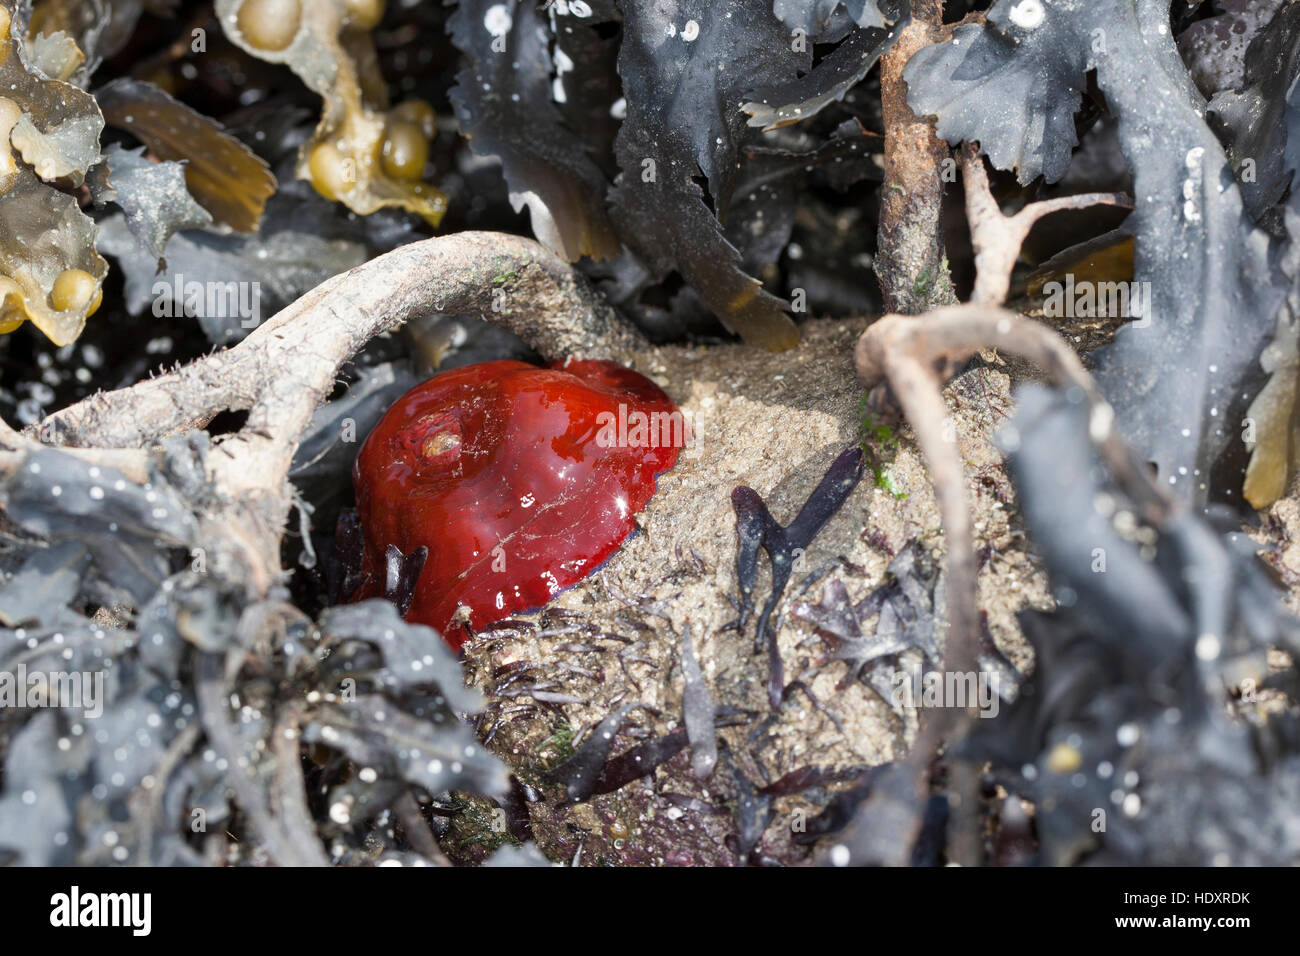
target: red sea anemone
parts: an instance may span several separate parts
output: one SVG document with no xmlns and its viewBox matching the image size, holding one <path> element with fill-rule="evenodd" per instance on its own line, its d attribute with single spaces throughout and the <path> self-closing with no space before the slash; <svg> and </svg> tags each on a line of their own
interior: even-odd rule
<svg viewBox="0 0 1300 956">
<path fill-rule="evenodd" d="M 425 546 L 427 554 L 406 619 L 438 628 L 450 644 L 458 648 L 473 630 L 522 610 L 538 607 L 603 563 L 636 526 L 634 518 L 655 491 L 655 476 L 673 466 L 689 434 L 681 413 L 660 388 L 640 374 L 610 362 L 570 360 L 545 369 L 516 361 L 487 362 L 443 372 L 407 393 L 386 414 L 364 442 L 354 469 L 358 511 L 364 535 L 363 582 L 356 599 L 383 594 L 385 552 L 393 545 L 404 555 Z"/>
</svg>

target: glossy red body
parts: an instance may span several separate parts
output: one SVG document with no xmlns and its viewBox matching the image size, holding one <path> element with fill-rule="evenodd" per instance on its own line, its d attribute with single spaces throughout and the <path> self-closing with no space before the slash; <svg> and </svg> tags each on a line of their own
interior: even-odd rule
<svg viewBox="0 0 1300 956">
<path fill-rule="evenodd" d="M 386 414 L 364 442 L 354 469 L 358 511 L 365 540 L 364 570 L 367 577 L 355 599 L 382 595 L 385 551 L 390 543 L 406 554 L 423 545 L 429 549 L 406 620 L 434 626 L 457 649 L 468 636 L 465 621 L 475 630 L 520 610 L 537 608 L 604 562 L 635 527 L 634 517 L 654 494 L 655 476 L 673 466 L 687 436 L 681 414 L 660 388 L 639 374 L 610 362 L 572 360 L 546 369 L 511 360 L 483 363 L 443 372 L 407 393 Z M 654 428 L 636 427 L 648 419 Z"/>
</svg>

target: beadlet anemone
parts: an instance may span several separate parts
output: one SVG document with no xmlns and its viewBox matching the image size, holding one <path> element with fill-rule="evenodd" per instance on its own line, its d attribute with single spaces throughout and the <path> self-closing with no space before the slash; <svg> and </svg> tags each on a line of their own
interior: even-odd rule
<svg viewBox="0 0 1300 956">
<path fill-rule="evenodd" d="M 673 466 L 688 435 L 681 412 L 658 386 L 638 373 L 610 362 L 572 359 L 543 368 L 516 361 L 487 362 L 443 372 L 410 391 L 389 410 L 364 442 L 354 469 L 358 513 L 364 535 L 363 583 L 354 597 L 358 600 L 384 594 L 386 552 L 393 546 L 405 556 L 424 546 L 429 553 L 416 583 L 406 619 L 435 627 L 457 649 L 473 631 L 520 610 L 537 608 L 599 567 L 636 527 L 635 517 L 654 493 L 656 476 Z"/>
</svg>

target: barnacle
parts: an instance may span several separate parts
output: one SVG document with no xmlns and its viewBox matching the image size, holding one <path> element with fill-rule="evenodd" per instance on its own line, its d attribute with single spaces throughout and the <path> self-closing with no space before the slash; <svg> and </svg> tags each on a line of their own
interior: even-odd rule
<svg viewBox="0 0 1300 956">
<path fill-rule="evenodd" d="M 364 215 L 388 206 L 416 212 L 436 227 L 446 210 L 445 195 L 421 179 L 436 125 L 420 106 L 405 104 L 390 112 L 385 83 L 379 73 L 370 30 L 379 23 L 384 11 L 384 0 L 318 0 L 309 4 L 296 0 L 218 0 L 216 6 L 226 33 L 234 43 L 258 59 L 289 66 L 325 103 L 316 133 L 301 147 L 296 173 L 329 199 L 344 203 L 351 210 Z"/>
<path fill-rule="evenodd" d="M 82 213 L 76 199 L 58 187 L 80 187 L 90 166 L 97 162 L 103 119 L 93 97 L 74 86 L 47 78 L 30 68 L 21 36 L 13 30 L 16 0 L 0 0 L 0 86 L 6 94 L 0 98 L 0 263 L 0 332 L 11 331 L 30 320 L 53 342 L 62 346 L 76 339 L 99 302 L 101 285 L 108 265 L 95 251 L 93 222 Z"/>
</svg>

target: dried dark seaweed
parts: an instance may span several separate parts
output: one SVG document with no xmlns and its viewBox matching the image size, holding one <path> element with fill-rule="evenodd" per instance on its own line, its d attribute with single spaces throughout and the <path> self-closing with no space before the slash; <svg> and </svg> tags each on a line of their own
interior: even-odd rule
<svg viewBox="0 0 1300 956">
<path fill-rule="evenodd" d="M 860 82 L 895 42 L 902 23 L 888 28 L 853 30 L 833 52 L 808 73 L 779 87 L 757 89 L 746 94 L 753 98 L 742 107 L 750 116 L 749 125 L 768 130 L 810 118 L 832 103 L 841 99 Z"/>
<path fill-rule="evenodd" d="M 717 761 L 717 742 L 714 728 L 715 706 L 691 643 L 689 623 L 682 630 L 681 659 L 684 682 L 683 699 L 684 723 L 692 752 L 692 767 L 697 779 L 705 779 L 712 773 Z"/>
<path fill-rule="evenodd" d="M 202 228 L 212 224 L 212 216 L 196 202 L 187 188 L 185 167 L 179 162 L 153 162 L 144 157 L 142 147 L 132 152 L 114 144 L 103 153 L 108 175 L 103 188 L 97 192 L 96 202 L 114 202 L 120 207 L 131 231 L 165 269 L 165 248 L 174 234 L 181 230 Z"/>
<path fill-rule="evenodd" d="M 152 156 L 165 163 L 184 162 L 184 180 L 190 194 L 210 215 L 211 219 L 239 232 L 256 232 L 269 197 L 275 192 L 278 184 L 267 163 L 221 126 L 149 83 L 120 78 L 96 91 L 96 98 L 108 124 L 127 130 L 147 146 Z"/>
<path fill-rule="evenodd" d="M 865 458 L 860 447 L 852 447 L 839 455 L 789 526 L 783 527 L 773 518 L 762 499 L 753 489 L 741 485 L 732 491 L 732 501 L 737 515 L 738 543 L 736 569 L 741 595 L 741 614 L 738 625 L 743 628 L 753 610 L 752 599 L 759 547 L 767 552 L 772 568 L 772 588 L 758 619 L 755 641 L 757 649 L 767 648 L 769 663 L 768 698 L 774 710 L 780 706 L 785 686 L 776 630 L 770 623 L 771 616 L 782 598 L 796 559 L 806 550 L 823 526 L 843 505 L 862 477 Z"/>
<path fill-rule="evenodd" d="M 246 852 L 279 863 L 340 862 L 359 850 L 363 827 L 411 784 L 436 793 L 454 786 L 493 794 L 505 791 L 505 769 L 454 715 L 482 709 L 482 698 L 464 687 L 458 660 L 433 630 L 403 622 L 388 602 L 374 601 L 329 610 L 316 622 L 276 599 L 251 603 L 195 543 L 210 493 L 195 462 L 207 445 L 173 438 L 146 483 L 58 449 L 31 449 L 0 486 L 8 518 L 32 537 L 6 544 L 43 576 L 40 588 L 20 574 L 0 594 L 0 667 L 53 672 L 75 670 L 101 685 L 103 694 L 51 710 L 5 709 L 0 724 L 9 742 L 0 801 L 0 847 L 25 864 L 203 863 L 211 860 L 237 807 L 255 839 Z M 326 822 L 308 820 L 299 769 L 299 734 L 321 760 L 320 785 L 329 790 Z M 83 617 L 86 605 L 116 608 L 121 620 Z M 92 716 L 95 735 L 83 732 Z"/>
<path fill-rule="evenodd" d="M 1185 500 L 1202 503 L 1214 497 L 1237 501 L 1244 458 L 1237 425 L 1263 382 L 1257 360 L 1267 341 L 1283 290 L 1270 270 L 1268 237 L 1247 216 L 1240 185 L 1230 177 L 1228 157 L 1204 118 L 1204 103 L 1180 60 L 1169 25 L 1169 6 L 1157 0 L 1048 4 L 998 0 L 985 23 L 957 27 L 951 42 L 922 49 L 908 64 L 909 103 L 921 113 L 938 115 L 938 133 L 950 141 L 976 140 L 998 169 L 1015 169 L 1023 184 L 1041 175 L 1049 182 L 1064 176 L 1076 139 L 1073 117 L 1081 104 L 1087 71 L 1092 70 L 1118 121 L 1119 143 L 1134 177 L 1137 285 L 1145 292 L 1132 322 L 1099 356 L 1098 382 L 1114 404 L 1119 431 L 1159 467 L 1161 479 Z M 990 97 L 1013 106 L 1004 110 L 984 109 Z"/>
<path fill-rule="evenodd" d="M 1296 648 L 1300 624 L 1283 610 L 1249 543 L 1238 534 L 1223 534 L 1202 518 L 1183 512 L 1154 529 L 1130 523 L 1131 507 L 1094 461 L 1075 457 L 1088 448 L 1086 423 L 1078 405 L 1035 388 L 1022 391 L 1011 465 L 1032 532 L 1043 551 L 1060 605 L 1053 615 L 1027 611 L 1021 621 L 1036 651 L 1038 664 L 1018 699 L 997 719 L 983 723 L 958 751 L 964 759 L 992 758 L 1015 782 L 1016 791 L 1039 806 L 1036 831 L 1044 863 L 1061 865 L 1095 852 L 1116 860 L 1195 864 L 1292 859 L 1296 846 L 1264 836 L 1299 779 L 1300 761 L 1292 740 L 1224 716 L 1225 695 L 1236 685 L 1262 680 L 1267 647 Z M 1255 802 L 1251 817 L 1265 829 L 1241 828 L 1241 802 Z M 1251 741 L 1255 736 L 1273 741 L 1262 750 Z"/>
<path fill-rule="evenodd" d="M 627 101 L 627 115 L 614 146 L 622 172 L 611 195 L 613 219 L 622 239 L 659 276 L 675 268 L 724 325 L 750 342 L 775 350 L 792 347 L 799 336 L 781 301 L 762 289 L 762 283 L 740 271 L 740 253 L 723 237 L 718 217 L 726 217 L 735 183 L 736 158 L 745 135 L 744 115 L 738 109 L 746 91 L 756 85 L 773 85 L 790 79 L 809 64 L 809 55 L 792 50 L 785 29 L 765 3 L 748 0 L 687 0 L 674 6 L 670 14 L 650 4 L 623 2 L 624 37 L 618 62 Z M 708 185 L 713 212 L 697 179 L 701 171 Z"/>
<path fill-rule="evenodd" d="M 630 783 L 654 772 L 655 768 L 670 760 L 689 745 L 686 727 L 679 727 L 662 736 L 639 743 L 606 762 L 592 788 L 592 795 L 613 792 Z"/>
<path fill-rule="evenodd" d="M 581 745 L 565 762 L 543 774 L 543 778 L 548 782 L 561 785 L 566 793 L 564 803 L 575 803 L 588 799 L 595 791 L 596 785 L 604 770 L 617 733 L 627 717 L 638 705 L 627 705 L 608 715 L 595 726 Z"/>
<path fill-rule="evenodd" d="M 556 81 L 564 90 L 565 76 L 553 76 L 557 70 L 546 41 L 550 37 L 534 4 L 512 0 L 506 3 L 475 0 L 459 3 L 447 26 L 459 48 L 466 54 L 468 63 L 450 94 L 463 130 L 477 154 L 500 158 L 515 209 L 530 208 L 533 232 L 546 245 L 571 262 L 585 255 L 598 260 L 616 255 L 620 248 L 603 201 L 609 183 L 581 140 L 565 127 L 559 105 L 552 99 Z"/>
</svg>

